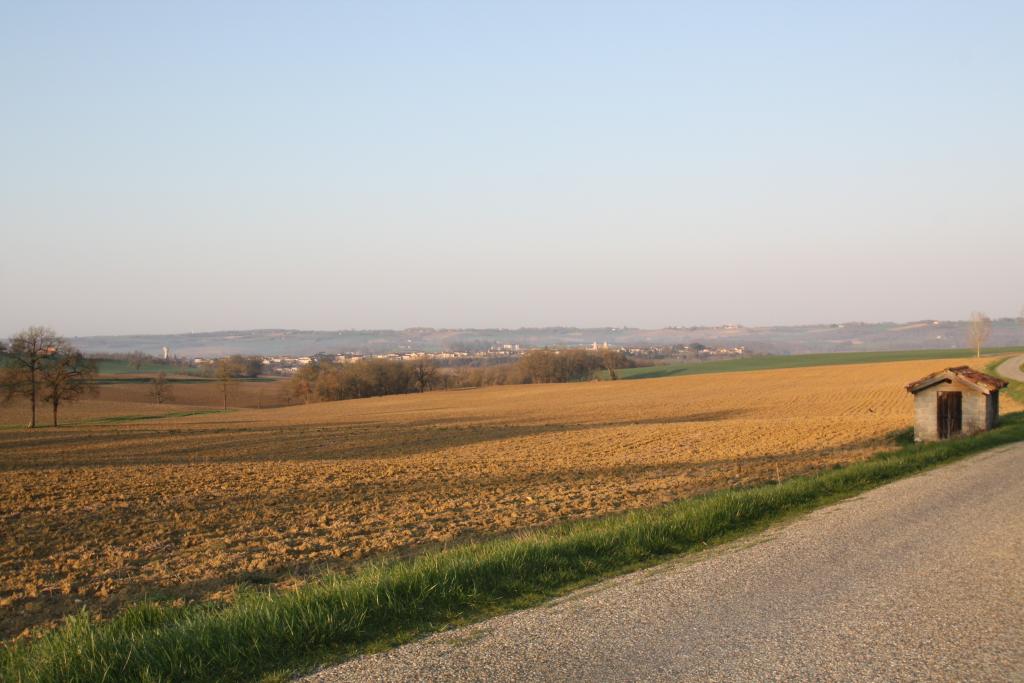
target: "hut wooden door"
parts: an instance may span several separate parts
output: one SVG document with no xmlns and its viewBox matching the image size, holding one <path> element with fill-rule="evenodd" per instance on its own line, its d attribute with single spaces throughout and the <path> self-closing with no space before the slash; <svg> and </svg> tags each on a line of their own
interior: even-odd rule
<svg viewBox="0 0 1024 683">
<path fill-rule="evenodd" d="M 961 433 L 962 429 L 962 392 L 949 392 L 938 392 L 938 430 L 940 439 L 946 439 Z"/>
</svg>

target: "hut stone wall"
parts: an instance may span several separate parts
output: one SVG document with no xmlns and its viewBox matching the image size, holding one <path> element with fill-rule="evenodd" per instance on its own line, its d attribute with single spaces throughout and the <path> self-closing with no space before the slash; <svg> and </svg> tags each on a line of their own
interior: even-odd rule
<svg viewBox="0 0 1024 683">
<path fill-rule="evenodd" d="M 943 382 L 922 390 L 915 395 L 915 440 L 920 441 L 939 440 L 937 395 L 941 391 L 960 391 L 962 395 L 962 434 L 970 434 L 995 427 L 998 407 L 996 393 L 987 396 L 973 388 L 958 382 L 947 383 Z"/>
</svg>

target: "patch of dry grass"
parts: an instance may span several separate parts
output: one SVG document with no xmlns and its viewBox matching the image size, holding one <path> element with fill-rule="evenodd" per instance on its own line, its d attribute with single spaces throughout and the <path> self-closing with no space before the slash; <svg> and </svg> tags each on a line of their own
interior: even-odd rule
<svg viewBox="0 0 1024 683">
<path fill-rule="evenodd" d="M 59 423 L 62 425 L 127 416 L 144 416 L 148 417 L 172 414 L 187 409 L 201 409 L 196 406 L 187 406 L 167 404 L 144 403 L 120 400 L 107 400 L 101 396 L 93 399 L 62 405 L 59 412 Z M 28 400 L 13 400 L 7 403 L 0 403 L 0 429 L 28 426 L 30 412 Z M 37 423 L 43 427 L 47 427 L 51 424 L 52 414 L 48 404 L 40 404 L 37 408 Z"/>
<path fill-rule="evenodd" d="M 172 398 L 159 405 L 151 395 L 151 385 L 147 382 L 134 383 L 126 382 L 98 385 L 96 396 L 79 402 L 62 405 L 58 417 L 61 425 L 128 416 L 153 416 L 221 408 L 223 401 L 220 384 L 211 381 L 197 382 L 192 377 L 188 383 L 172 383 Z M 266 408 L 286 406 L 295 403 L 287 391 L 287 381 L 236 382 L 229 385 L 228 405 L 230 409 L 243 408 Z M 6 403 L 0 403 L 0 428 L 28 425 L 30 413 L 28 400 L 17 399 Z M 51 415 L 48 404 L 39 404 L 37 420 L 43 426 L 50 425 Z"/>
<path fill-rule="evenodd" d="M 229 385 L 228 404 L 230 408 L 265 408 L 289 405 L 297 402 L 289 396 L 287 381 L 282 380 L 273 381 L 238 381 Z M 223 403 L 221 385 L 213 381 L 198 382 L 193 380 L 189 382 L 175 382 L 171 384 L 172 397 L 168 404 L 190 406 L 203 406 L 220 408 Z M 146 383 L 119 383 L 100 386 L 100 398 L 107 400 L 128 402 L 154 403 L 150 393 L 150 386 Z"/>
</svg>

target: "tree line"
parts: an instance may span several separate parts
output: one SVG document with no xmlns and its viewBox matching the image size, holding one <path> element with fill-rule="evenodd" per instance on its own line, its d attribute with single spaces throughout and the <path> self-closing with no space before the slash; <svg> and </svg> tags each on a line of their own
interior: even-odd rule
<svg viewBox="0 0 1024 683">
<path fill-rule="evenodd" d="M 475 387 L 512 384 L 558 383 L 583 381 L 595 378 L 600 372 L 606 371 L 610 380 L 617 379 L 617 369 L 636 367 L 636 362 L 621 351 L 607 350 L 596 351 L 575 349 L 552 350 L 548 349 L 539 349 L 526 352 L 515 362 L 499 365 L 456 369 L 452 373 L 451 384 L 456 387 Z"/>
<path fill-rule="evenodd" d="M 16 397 L 23 397 L 29 401 L 31 409 L 30 427 L 37 427 L 37 407 L 39 403 L 50 404 L 52 411 L 52 424 L 57 427 L 59 407 L 97 391 L 93 383 L 97 372 L 95 361 L 87 358 L 66 340 L 47 327 L 32 327 L 15 335 L 6 343 L 0 343 L 0 388 L 5 403 Z"/>
<path fill-rule="evenodd" d="M 535 350 L 526 353 L 515 362 L 495 366 L 442 369 L 427 359 L 408 361 L 384 359 L 368 359 L 353 363 L 336 363 L 325 360 L 316 360 L 300 368 L 290 380 L 290 394 L 295 398 L 307 403 L 420 392 L 442 389 L 508 384 L 551 383 L 591 380 L 599 371 L 607 371 L 611 379 L 615 379 L 617 369 L 635 366 L 622 351 L 552 350 Z"/>
<path fill-rule="evenodd" d="M 316 360 L 301 367 L 290 380 L 290 394 L 303 402 L 329 401 L 429 391 L 439 387 L 444 381 L 442 374 L 434 364 L 427 361 L 403 361 L 384 359 L 368 359 L 353 363 L 336 363 L 323 360 Z"/>
<path fill-rule="evenodd" d="M 131 368 L 137 372 L 141 371 L 144 366 L 151 365 L 155 365 L 167 367 L 173 369 L 181 369 L 186 370 L 191 367 L 191 362 L 188 358 L 182 357 L 173 357 L 164 358 L 136 350 L 129 353 L 105 353 L 103 358 L 111 360 L 117 360 L 126 362 Z"/>
</svg>

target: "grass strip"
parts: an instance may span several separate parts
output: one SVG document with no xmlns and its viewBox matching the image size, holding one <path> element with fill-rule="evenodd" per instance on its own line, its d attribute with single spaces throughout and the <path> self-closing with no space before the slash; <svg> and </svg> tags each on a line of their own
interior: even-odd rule
<svg viewBox="0 0 1024 683">
<path fill-rule="evenodd" d="M 401 642 L 423 633 L 529 605 L 587 583 L 756 530 L 789 515 L 826 504 L 966 455 L 1024 439 L 1024 412 L 1006 416 L 998 429 L 975 436 L 925 445 L 909 443 L 909 432 L 900 433 L 904 446 L 868 460 L 770 485 L 723 491 L 658 507 L 424 553 L 410 559 L 371 563 L 351 574 L 331 573 L 291 591 L 247 590 L 228 605 L 204 603 L 183 607 L 140 603 L 103 622 L 82 613 L 38 640 L 22 640 L 0 652 L 0 679 L 7 681 L 187 681 L 280 679 L 315 665 Z"/>
<path fill-rule="evenodd" d="M 170 412 L 166 413 L 149 415 L 126 415 L 87 419 L 78 422 L 70 423 L 66 426 L 94 424 L 117 424 L 127 422 L 131 422 L 193 416 L 229 412 L 236 410 L 234 409 L 210 409 Z"/>
<path fill-rule="evenodd" d="M 619 379 L 644 379 L 677 376 L 760 370 L 859 364 L 955 358 L 974 358 L 974 350 L 958 349 L 924 349 L 914 350 L 871 352 L 840 352 L 812 354 L 755 356 L 733 359 L 692 361 L 615 370 Z M 1024 347 L 1000 347 L 983 350 L 986 355 L 1024 352 Z M 601 379 L 609 379 L 606 371 L 600 374 Z"/>
<path fill-rule="evenodd" d="M 154 377 L 119 377 L 112 375 L 101 375 L 90 383 L 96 385 L 130 385 L 134 384 L 151 385 Z M 205 385 L 219 384 L 219 380 L 212 377 L 190 377 L 186 378 L 168 377 L 167 382 L 171 384 L 179 385 L 207 384 Z M 230 381 L 240 383 L 270 383 L 283 381 L 282 379 L 270 377 L 238 377 Z"/>
</svg>

